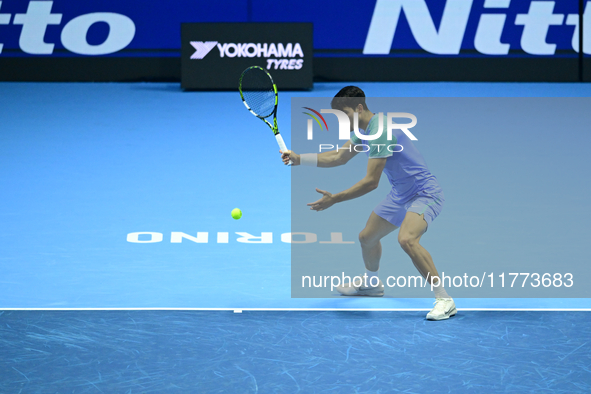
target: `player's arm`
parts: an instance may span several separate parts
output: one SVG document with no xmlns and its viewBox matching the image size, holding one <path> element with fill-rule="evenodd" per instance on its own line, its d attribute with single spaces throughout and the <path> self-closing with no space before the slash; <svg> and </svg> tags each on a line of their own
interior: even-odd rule
<svg viewBox="0 0 591 394">
<path fill-rule="evenodd" d="M 351 141 L 347 141 L 344 145 L 336 150 L 322 153 L 318 154 L 318 167 L 322 167 L 326 168 L 340 166 L 345 164 L 354 157 L 358 153 L 350 146 L 352 145 Z"/>
<path fill-rule="evenodd" d="M 386 163 L 387 158 L 373 158 L 368 160 L 367 172 L 364 178 L 348 189 L 333 195 L 335 202 L 340 202 L 350 200 L 366 194 L 374 190 L 378 187 L 381 175 Z"/>
<path fill-rule="evenodd" d="M 358 153 L 350 146 L 352 145 L 351 141 L 347 141 L 344 145 L 336 150 L 319 153 L 317 156 L 317 167 L 329 168 L 343 165 L 345 164 Z M 282 160 L 286 165 L 291 160 L 294 165 L 301 165 L 301 156 L 292 151 L 287 151 L 282 153 Z"/>
<path fill-rule="evenodd" d="M 368 161 L 367 173 L 365 177 L 350 188 L 334 195 L 326 191 L 315 189 L 324 196 L 316 202 L 307 204 L 313 210 L 319 211 L 324 210 L 336 203 L 356 198 L 368 193 L 378 187 L 381 174 L 385 166 L 387 158 L 373 158 Z"/>
</svg>

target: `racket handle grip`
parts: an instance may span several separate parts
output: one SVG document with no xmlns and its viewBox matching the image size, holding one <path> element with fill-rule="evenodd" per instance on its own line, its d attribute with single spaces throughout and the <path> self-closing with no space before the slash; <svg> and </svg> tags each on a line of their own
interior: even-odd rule
<svg viewBox="0 0 591 394">
<path fill-rule="evenodd" d="M 277 141 L 281 151 L 284 152 L 288 150 L 282 137 L 279 133 L 275 135 Z M 291 165 L 294 163 L 290 160 L 288 165 L 292 166 Z"/>
</svg>

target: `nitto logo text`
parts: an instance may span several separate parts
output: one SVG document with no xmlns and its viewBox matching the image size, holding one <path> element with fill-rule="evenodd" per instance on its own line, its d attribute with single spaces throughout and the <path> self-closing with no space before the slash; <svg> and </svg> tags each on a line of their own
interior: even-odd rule
<svg viewBox="0 0 591 394">
<path fill-rule="evenodd" d="M 363 53 L 369 55 L 386 55 L 390 53 L 400 18 L 403 12 L 413 36 L 419 46 L 427 52 L 442 55 L 459 55 L 473 5 L 473 0 L 447 0 L 438 29 L 424 0 L 377 0 L 364 46 Z M 474 48 L 480 53 L 487 55 L 508 55 L 510 49 L 520 49 L 531 55 L 555 55 L 557 44 L 546 42 L 550 26 L 574 26 L 571 45 L 575 52 L 579 52 L 579 15 L 554 13 L 555 1 L 531 1 L 527 13 L 520 13 L 510 19 L 502 12 L 510 7 L 511 0 L 484 0 L 484 8 L 493 12 L 480 14 L 474 38 Z M 519 48 L 510 48 L 510 44 L 502 42 L 503 29 L 510 23 L 523 27 Z M 584 12 L 583 41 L 583 52 L 591 55 L 591 8 L 588 1 Z"/>
<path fill-rule="evenodd" d="M 134 38 L 136 30 L 134 22 L 128 17 L 121 14 L 105 12 L 97 12 L 78 16 L 66 23 L 61 32 L 61 42 L 64 47 L 71 52 L 83 55 L 103 55 L 116 52 L 128 46 Z M 22 25 L 19 41 L 19 48 L 26 53 L 36 55 L 49 55 L 53 53 L 55 44 L 44 42 L 46 30 L 49 25 L 60 25 L 62 21 L 62 14 L 51 12 L 53 1 L 30 1 L 26 13 L 18 13 L 14 15 L 12 25 Z M 100 22 L 108 24 L 109 28 L 109 34 L 102 44 L 94 45 L 88 44 L 87 34 L 91 26 Z M 0 12 L 0 25 L 9 25 L 12 15 Z M 0 43 L 0 54 L 4 45 Z M 1 12 L 2 1 L 0 1 L 0 10 Z"/>
</svg>

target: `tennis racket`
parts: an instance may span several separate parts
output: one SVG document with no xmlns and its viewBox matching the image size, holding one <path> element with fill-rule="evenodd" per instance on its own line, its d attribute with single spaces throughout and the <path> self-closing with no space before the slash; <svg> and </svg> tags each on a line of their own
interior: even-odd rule
<svg viewBox="0 0 591 394">
<path fill-rule="evenodd" d="M 243 71 L 240 77 L 239 86 L 239 91 L 243 102 L 247 109 L 254 115 L 265 122 L 271 129 L 274 134 L 281 151 L 284 152 L 288 150 L 282 137 L 279 132 L 277 122 L 277 117 L 278 95 L 277 88 L 270 74 L 265 70 L 258 66 L 252 66 Z M 273 125 L 266 119 L 273 115 Z M 293 164 L 290 159 L 289 165 Z"/>
</svg>

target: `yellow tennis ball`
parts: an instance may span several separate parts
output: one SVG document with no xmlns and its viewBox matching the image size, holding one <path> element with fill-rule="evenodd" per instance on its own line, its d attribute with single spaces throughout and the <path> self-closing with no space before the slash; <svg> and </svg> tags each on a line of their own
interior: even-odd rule
<svg viewBox="0 0 591 394">
<path fill-rule="evenodd" d="M 231 213 L 232 218 L 236 220 L 240 219 L 242 217 L 242 213 L 240 209 L 238 208 L 236 208 L 232 210 Z"/>
</svg>

